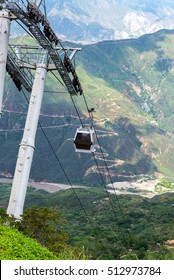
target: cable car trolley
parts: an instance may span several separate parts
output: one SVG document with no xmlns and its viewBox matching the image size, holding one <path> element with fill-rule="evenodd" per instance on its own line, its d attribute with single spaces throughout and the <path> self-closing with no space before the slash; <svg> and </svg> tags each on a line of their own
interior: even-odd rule
<svg viewBox="0 0 174 280">
<path fill-rule="evenodd" d="M 92 127 L 85 127 L 81 126 L 81 127 L 77 129 L 74 139 L 74 143 L 75 149 L 76 152 L 89 153 L 95 152 L 94 137 L 94 128 Z"/>
</svg>

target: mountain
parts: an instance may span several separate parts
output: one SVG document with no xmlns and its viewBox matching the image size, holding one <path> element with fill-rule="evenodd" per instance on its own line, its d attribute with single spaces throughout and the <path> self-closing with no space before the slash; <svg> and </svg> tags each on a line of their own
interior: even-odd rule
<svg viewBox="0 0 174 280">
<path fill-rule="evenodd" d="M 41 5 L 40 8 L 44 12 L 46 7 L 48 18 L 58 36 L 64 40 L 87 43 L 92 43 L 105 40 L 112 40 L 121 39 L 136 38 L 144 34 L 154 33 L 155 32 L 162 29 L 174 29 L 174 24 L 173 20 L 174 14 L 174 2 L 171 0 L 156 0 L 152 1 L 148 0 L 145 1 L 141 0 L 89 0 L 91 1 L 83 0 L 54 0 L 50 1 L 46 0 L 42 2 L 47 6 Z M 12 28 L 12 32 L 13 36 L 17 36 L 24 34 L 24 30 L 19 27 L 19 25 L 13 23 Z M 24 4 L 27 1 L 23 1 Z"/>
<path fill-rule="evenodd" d="M 101 186 L 103 182 L 101 176 L 110 184 L 110 175 L 113 181 L 129 181 L 147 178 L 154 178 L 164 176 L 173 181 L 174 148 L 173 143 L 174 136 L 173 123 L 174 119 L 173 112 L 173 83 L 174 59 L 173 46 L 174 42 L 173 31 L 163 30 L 150 35 L 145 35 L 137 39 L 106 41 L 86 46 L 71 44 L 73 46 L 81 46 L 82 50 L 76 57 L 77 71 L 84 90 L 89 107 L 95 107 L 94 123 L 98 136 L 96 140 L 97 147 L 95 158 L 90 154 L 79 154 L 74 152 L 73 141 L 76 129 L 81 126 L 70 96 L 65 91 L 52 74 L 48 74 L 40 119 L 43 128 L 48 139 L 47 140 L 40 127 L 38 127 L 34 157 L 31 173 L 31 179 L 43 181 L 62 182 L 67 183 L 66 171 L 72 183 L 85 184 L 91 184 Z M 1 128 L 0 135 L 0 169 L 1 175 L 13 176 L 18 149 L 21 139 L 26 115 L 27 105 L 25 97 L 15 89 L 11 79 L 7 76 L 4 101 L 4 114 L 0 121 Z M 80 116 L 85 124 L 90 124 L 83 96 L 74 97 Z M 20 43 L 26 42 L 25 36 L 19 39 Z M 57 160 L 56 155 L 65 169 L 65 171 Z M 96 163 L 100 166 L 98 170 Z"/>
<path fill-rule="evenodd" d="M 147 0 L 146 1 L 140 0 L 94 0 L 90 1 L 84 0 L 55 0 L 51 1 L 46 1 L 46 3 L 48 14 L 48 18 L 58 35 L 62 37 L 65 40 L 86 42 L 86 43 L 106 40 L 110 40 L 132 38 L 138 37 L 144 34 L 156 32 L 157 30 L 164 29 L 174 29 L 174 24 L 173 20 L 174 12 L 174 2 L 169 0 L 157 0 L 153 1 Z"/>
</svg>

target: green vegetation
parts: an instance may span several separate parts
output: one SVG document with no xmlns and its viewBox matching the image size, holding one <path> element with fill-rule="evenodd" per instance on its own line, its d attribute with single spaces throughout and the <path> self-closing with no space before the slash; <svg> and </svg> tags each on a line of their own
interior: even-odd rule
<svg viewBox="0 0 174 280">
<path fill-rule="evenodd" d="M 174 193 L 174 183 L 168 180 L 162 179 L 164 180 L 160 180 L 162 181 L 158 183 L 155 187 L 155 191 L 159 193 L 164 193 L 168 191 L 170 192 L 173 191 Z"/>
<path fill-rule="evenodd" d="M 32 207 L 34 208 L 27 209 L 22 217 L 22 221 L 16 221 L 13 217 L 9 217 L 4 209 L 0 209 L 0 259 L 19 259 L 23 260 L 27 259 L 29 260 L 38 259 L 53 259 L 51 260 L 57 259 L 61 260 L 70 259 L 87 259 L 83 245 L 81 250 L 70 246 L 66 244 L 67 238 L 67 234 L 62 230 L 62 226 L 60 224 L 62 221 L 59 214 L 56 210 L 52 210 L 48 208 L 43 208 Z"/>
<path fill-rule="evenodd" d="M 49 249 L 55 253 L 57 253 L 64 249 L 66 245 L 67 238 L 67 234 L 62 230 L 62 225 L 63 221 L 60 217 L 60 214 L 56 211 L 50 210 L 52 209 L 42 208 L 38 208 L 34 207 L 26 210 L 22 218 L 22 220 L 18 225 L 18 229 L 24 233 L 27 236 L 31 237 L 35 239 L 41 244 Z"/>
<path fill-rule="evenodd" d="M 60 251 L 57 255 L 53 253 L 46 248 L 42 246 L 37 242 L 34 239 L 26 237 L 23 233 L 20 233 L 17 229 L 4 226 L 0 225 L 0 259 L 3 260 L 68 260 L 87 259 L 84 249 L 82 247 L 81 251 L 74 248 L 67 247 Z M 50 239 L 51 241 L 51 237 L 50 235 Z"/>
<path fill-rule="evenodd" d="M 53 252 L 58 258 L 69 259 L 153 259 L 174 259 L 173 247 L 165 245 L 166 241 L 174 239 L 174 229 L 173 220 L 174 214 L 173 210 L 174 200 L 174 194 L 167 193 L 148 199 L 134 194 L 130 195 L 117 197 L 108 193 L 104 190 L 97 188 L 75 189 L 75 194 L 72 189 L 55 193 L 49 193 L 29 188 L 27 194 L 23 219 L 20 224 L 15 225 L 23 234 L 34 238 L 43 245 Z M 6 195 L 10 190 L 5 185 L 0 187 L 0 204 Z M 12 220 L 9 225 L 14 226 L 14 221 Z M 2 219 L 7 225 L 7 220 Z M 58 220 L 58 225 L 54 221 Z M 46 214 L 44 219 L 43 213 Z"/>
<path fill-rule="evenodd" d="M 51 252 L 32 239 L 26 237 L 16 229 L 5 226 L 0 225 L 0 259 L 3 260 L 54 260 L 58 258 Z"/>
</svg>

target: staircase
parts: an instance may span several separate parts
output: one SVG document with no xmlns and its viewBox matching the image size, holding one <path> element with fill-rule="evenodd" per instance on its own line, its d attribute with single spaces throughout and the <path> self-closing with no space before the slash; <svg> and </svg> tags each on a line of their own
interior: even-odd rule
<svg viewBox="0 0 174 280">
<path fill-rule="evenodd" d="M 42 30 L 41 29 L 41 25 L 37 23 L 35 23 L 32 18 L 31 20 L 27 13 L 27 10 L 25 11 L 22 9 L 26 7 L 21 3 L 25 1 L 11 1 L 6 4 L 6 8 L 17 17 L 18 21 L 19 20 L 27 27 L 29 31 L 43 49 L 47 50 L 49 55 L 51 58 L 65 85 L 68 91 L 71 95 L 77 95 L 79 91 L 80 90 L 77 91 L 73 85 L 73 83 L 72 79 L 64 66 L 63 62 L 60 55 L 59 54 L 60 50 L 55 49 L 53 45 L 44 34 Z M 79 85 L 82 93 L 81 85 L 80 82 Z M 61 53 L 62 51 L 66 51 L 62 48 L 61 49 Z M 74 71 L 75 73 L 75 68 Z"/>
</svg>

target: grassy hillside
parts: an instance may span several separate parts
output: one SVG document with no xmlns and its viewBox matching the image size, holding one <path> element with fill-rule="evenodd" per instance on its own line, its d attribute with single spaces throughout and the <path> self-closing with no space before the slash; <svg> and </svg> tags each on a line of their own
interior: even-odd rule
<svg viewBox="0 0 174 280">
<path fill-rule="evenodd" d="M 87 259 L 87 256 L 85 256 L 84 249 L 79 249 L 72 247 L 68 247 L 56 254 L 52 252 L 45 247 L 42 246 L 35 240 L 26 236 L 22 233 L 17 230 L 17 229 L 6 226 L 0 225 L 0 260 L 70 260 Z"/>
<path fill-rule="evenodd" d="M 0 225 L 0 259 L 3 260 L 54 260 L 58 259 L 56 256 L 45 248 L 38 244 L 37 242 L 30 238 L 25 237 L 25 236 L 18 231 L 16 229 Z"/>
<path fill-rule="evenodd" d="M 174 177 L 173 168 L 174 159 L 173 134 L 173 92 L 173 81 L 172 77 L 173 69 L 173 31 L 163 30 L 151 35 L 146 35 L 133 40 L 107 41 L 92 45 L 82 46 L 82 51 L 76 57 L 77 71 L 85 93 L 89 108 L 95 107 L 94 123 L 98 136 L 96 156 L 98 164 L 106 181 L 109 182 L 109 174 L 104 162 L 104 156 L 113 181 L 136 180 L 143 177 L 153 178 L 162 174 L 172 181 Z M 40 128 L 38 128 L 34 158 L 31 173 L 31 179 L 40 180 L 66 182 L 67 180 L 50 147 L 50 143 L 72 182 L 83 184 L 101 185 L 101 179 L 92 155 L 78 154 L 74 153 L 73 140 L 76 129 L 81 126 L 69 95 L 52 75 L 48 73 L 40 121 L 50 142 L 47 141 Z M 26 114 L 27 103 L 22 94 L 17 92 L 8 76 L 7 79 L 4 101 L 4 112 L 3 117 L 0 121 L 0 171 L 2 175 L 9 173 L 13 176 L 18 147 L 21 140 Z M 89 124 L 88 116 L 83 97 L 79 96 L 74 98 L 84 123 Z M 20 43 L 25 42 L 32 44 L 25 36 L 19 39 Z M 98 143 L 102 146 L 103 152 L 102 154 Z"/>
</svg>

